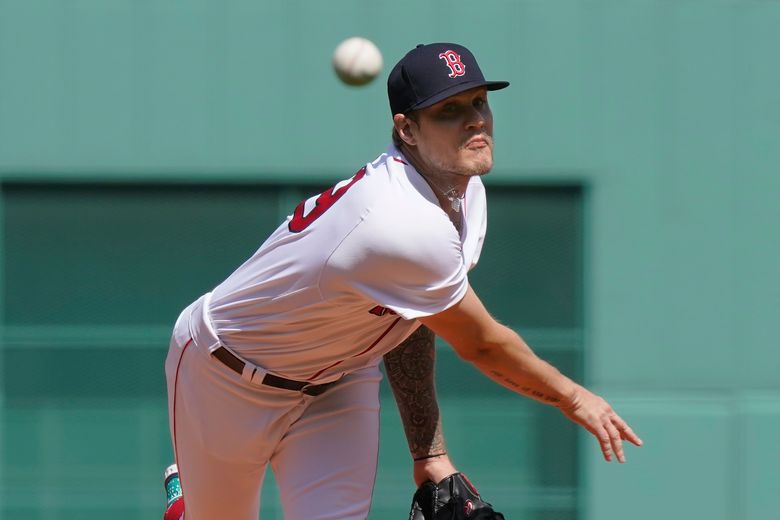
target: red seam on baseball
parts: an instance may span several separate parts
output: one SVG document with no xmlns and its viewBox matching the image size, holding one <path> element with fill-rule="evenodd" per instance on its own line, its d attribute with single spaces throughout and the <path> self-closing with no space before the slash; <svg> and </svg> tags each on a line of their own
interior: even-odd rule
<svg viewBox="0 0 780 520">
<path fill-rule="evenodd" d="M 348 72 L 354 76 L 355 72 L 353 68 L 359 57 L 366 43 L 365 39 L 359 39 L 360 46 L 355 53 L 351 60 L 347 69 Z"/>
</svg>

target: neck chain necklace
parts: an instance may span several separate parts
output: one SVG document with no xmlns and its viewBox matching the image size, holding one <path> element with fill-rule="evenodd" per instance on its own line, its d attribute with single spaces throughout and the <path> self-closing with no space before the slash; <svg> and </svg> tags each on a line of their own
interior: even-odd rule
<svg viewBox="0 0 780 520">
<path fill-rule="evenodd" d="M 439 185 L 435 183 L 428 177 L 425 179 L 433 186 L 441 192 L 443 196 L 447 198 L 450 202 L 450 207 L 456 212 L 460 212 L 461 204 L 465 197 L 465 193 L 461 193 L 458 189 L 453 186 L 446 190 L 442 189 Z"/>
</svg>

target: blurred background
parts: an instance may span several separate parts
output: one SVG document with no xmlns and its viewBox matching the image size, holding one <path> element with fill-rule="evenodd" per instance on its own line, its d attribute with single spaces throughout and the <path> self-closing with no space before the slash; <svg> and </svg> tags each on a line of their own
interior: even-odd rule
<svg viewBox="0 0 780 520">
<path fill-rule="evenodd" d="M 511 88 L 490 95 L 495 118 L 496 167 L 486 179 L 490 224 L 482 259 L 470 280 L 495 315 L 521 333 L 541 356 L 606 397 L 646 441 L 644 448 L 629 448 L 627 465 L 605 464 L 593 438 L 576 430 L 555 410 L 497 388 L 439 344 L 438 379 L 445 429 L 453 459 L 511 520 L 653 520 L 662 519 L 767 520 L 780 510 L 780 347 L 776 336 L 780 322 L 780 68 L 780 2 L 773 0 L 492 0 L 474 1 L 256 0 L 0 0 L 0 331 L 0 519 L 160 519 L 164 505 L 162 472 L 171 460 L 163 367 L 171 327 L 181 308 L 218 283 L 252 253 L 299 201 L 352 174 L 389 145 L 391 122 L 384 83 L 391 66 L 418 42 L 455 41 L 472 49 L 488 79 L 511 81 Z M 371 520 L 406 519 L 412 490 L 411 466 L 397 412 L 384 382 L 381 451 Z M 384 53 L 385 67 L 378 80 L 363 89 L 341 85 L 331 69 L 331 55 L 338 42 L 355 34 L 371 38 Z M 263 520 L 284 518 L 270 477 L 263 493 Z"/>
</svg>

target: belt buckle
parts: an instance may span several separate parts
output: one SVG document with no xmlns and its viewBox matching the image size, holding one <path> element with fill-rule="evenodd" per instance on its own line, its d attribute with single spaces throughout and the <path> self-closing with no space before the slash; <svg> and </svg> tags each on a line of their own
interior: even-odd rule
<svg viewBox="0 0 780 520">
<path fill-rule="evenodd" d="M 311 396 L 317 396 L 321 394 L 331 386 L 331 384 L 315 384 L 309 383 L 302 388 L 301 391 L 303 394 Z"/>
</svg>

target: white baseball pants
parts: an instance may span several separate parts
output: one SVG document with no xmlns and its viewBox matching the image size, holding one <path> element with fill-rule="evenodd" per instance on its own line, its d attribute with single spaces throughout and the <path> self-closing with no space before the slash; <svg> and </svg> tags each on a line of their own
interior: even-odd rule
<svg viewBox="0 0 780 520">
<path fill-rule="evenodd" d="M 379 405 L 378 390 L 381 374 L 376 365 L 348 375 L 319 396 L 308 396 L 300 392 L 274 388 L 249 382 L 210 355 L 204 339 L 199 306 L 197 302 L 183 311 L 175 326 L 166 363 L 170 428 L 181 481 L 187 520 L 258 520 L 260 505 L 260 493 L 266 466 L 270 463 L 277 482 L 286 520 L 366 520 L 376 473 L 379 435 Z"/>
</svg>

